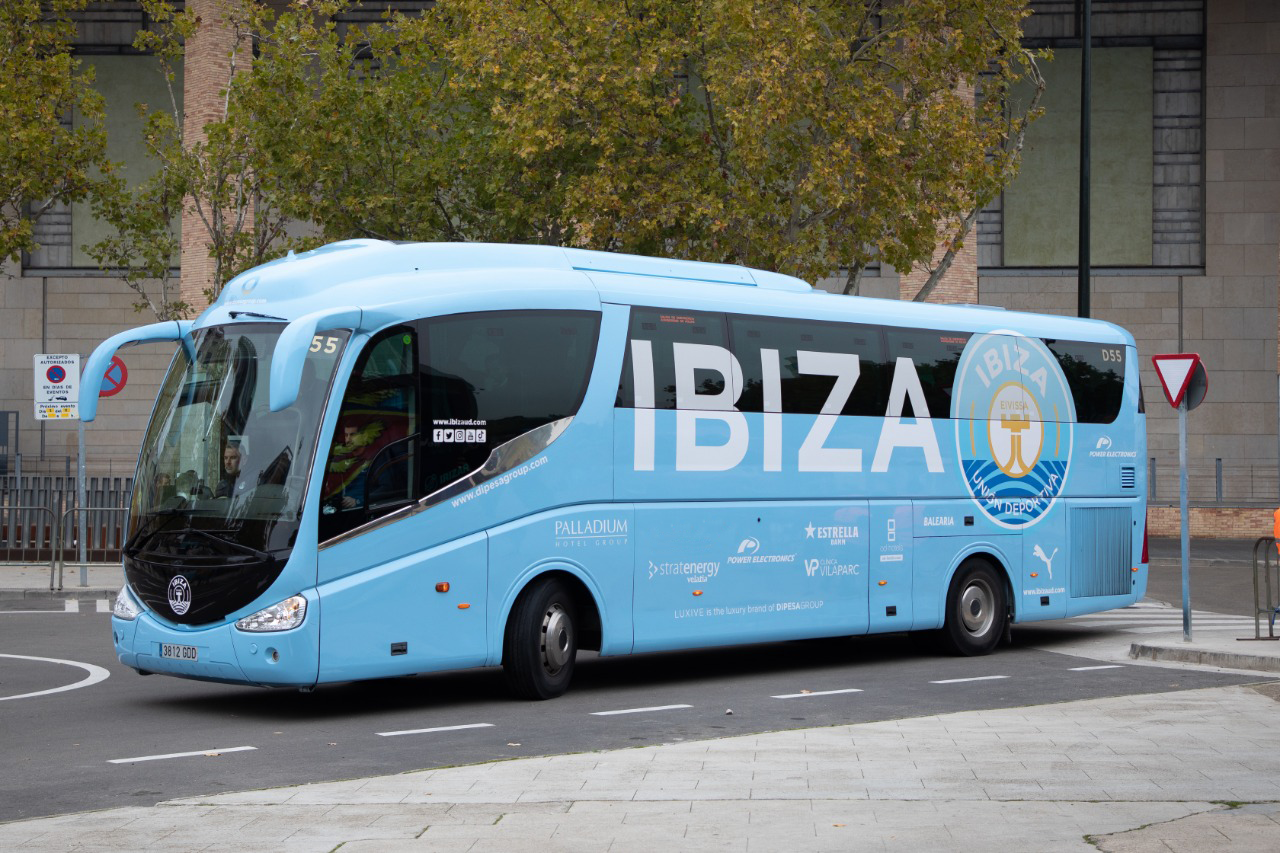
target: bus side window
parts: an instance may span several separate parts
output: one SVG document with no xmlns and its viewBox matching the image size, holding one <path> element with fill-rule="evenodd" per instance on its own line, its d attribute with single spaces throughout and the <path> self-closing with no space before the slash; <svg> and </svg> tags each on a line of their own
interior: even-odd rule
<svg viewBox="0 0 1280 853">
<path fill-rule="evenodd" d="M 615 405 L 621 408 L 675 409 L 677 398 L 675 356 L 675 344 L 709 345 L 729 350 L 725 316 L 720 313 L 640 307 L 632 307 L 627 347 Z M 635 341 L 647 342 L 651 360 L 653 400 L 637 399 L 635 394 L 637 365 L 633 363 L 633 345 Z M 720 395 L 724 390 L 725 378 L 718 371 L 695 369 L 694 376 L 695 395 Z"/>
<path fill-rule="evenodd" d="M 1127 348 L 1123 345 L 1105 344 L 1051 339 L 1044 341 L 1060 364 L 1074 399 L 1077 422 L 1106 424 L 1114 422 L 1122 407 Z"/>
<path fill-rule="evenodd" d="M 533 310 L 481 312 L 428 319 L 419 322 L 422 344 L 419 364 L 424 400 L 420 496 L 428 495 L 480 468 L 495 448 L 538 427 L 577 414 L 594 361 L 599 328 L 598 312 Z"/>
<path fill-rule="evenodd" d="M 840 379 L 836 372 L 845 368 L 852 377 L 855 369 L 851 359 L 829 363 L 821 372 L 801 371 L 801 352 L 857 357 L 856 376 L 852 389 L 841 403 L 840 415 L 882 416 L 886 398 L 886 365 L 881 329 L 874 326 L 738 315 L 730 315 L 729 320 L 733 351 L 742 368 L 744 387 L 738 406 L 741 411 L 764 412 L 766 359 L 774 359 L 778 375 L 781 411 L 785 413 L 816 414 L 821 412 Z"/>
<path fill-rule="evenodd" d="M 929 418 L 951 418 L 953 385 L 960 356 L 972 334 L 967 332 L 896 329 L 891 328 L 886 331 L 890 363 L 902 356 L 912 360 L 923 391 Z M 912 412 L 909 396 L 904 402 L 903 416 L 923 417 L 925 413 Z"/>
<path fill-rule="evenodd" d="M 320 541 L 326 540 L 411 503 L 416 497 L 414 490 L 418 429 L 416 333 L 411 327 L 398 326 L 378 334 L 363 350 L 344 395 L 326 466 L 321 498 Z"/>
</svg>

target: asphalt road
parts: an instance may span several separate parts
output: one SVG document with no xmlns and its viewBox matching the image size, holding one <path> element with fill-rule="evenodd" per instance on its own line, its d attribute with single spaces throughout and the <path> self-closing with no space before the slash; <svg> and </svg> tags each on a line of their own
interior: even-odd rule
<svg viewBox="0 0 1280 853">
<path fill-rule="evenodd" d="M 905 635 L 778 644 L 608 659 L 581 658 L 571 693 L 546 703 L 517 702 L 506 697 L 499 670 L 476 670 L 326 687 L 309 694 L 139 676 L 116 663 L 109 640 L 109 617 L 84 601 L 79 612 L 20 613 L 12 602 L 0 610 L 0 753 L 0 820 L 157 802 L 174 797 L 354 777 L 514 757 L 575 752 L 789 729 L 1241 683 L 1263 679 L 1147 666 L 1109 666 L 1043 648 L 1071 649 L 1071 637 L 1113 635 L 1117 643 L 1129 643 L 1123 621 L 1104 628 L 1058 629 L 1055 622 L 1014 632 L 1014 643 L 985 658 L 946 658 Z"/>
</svg>

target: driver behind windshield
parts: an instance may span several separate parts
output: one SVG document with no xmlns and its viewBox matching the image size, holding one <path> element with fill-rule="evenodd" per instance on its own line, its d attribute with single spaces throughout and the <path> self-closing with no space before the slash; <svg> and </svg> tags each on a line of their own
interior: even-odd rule
<svg viewBox="0 0 1280 853">
<path fill-rule="evenodd" d="M 214 494 L 215 498 L 229 498 L 239 489 L 244 489 L 244 481 L 239 481 L 246 448 L 243 442 L 234 443 L 229 440 L 223 449 L 223 474 L 216 487 Z"/>
</svg>

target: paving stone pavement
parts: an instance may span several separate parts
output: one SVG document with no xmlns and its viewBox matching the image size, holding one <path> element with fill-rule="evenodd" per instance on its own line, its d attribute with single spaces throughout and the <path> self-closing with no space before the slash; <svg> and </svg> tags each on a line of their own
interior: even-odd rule
<svg viewBox="0 0 1280 853">
<path fill-rule="evenodd" d="M 148 808 L 126 808 L 0 824 L 0 849 L 32 851 L 118 850 L 213 851 L 456 851 L 853 850 L 957 850 L 996 844 L 1008 851 L 1273 851 L 1280 845 L 1280 686 L 1258 685 L 1104 699 L 773 733 L 594 753 L 532 758 L 363 779 L 173 800 Z"/>
</svg>

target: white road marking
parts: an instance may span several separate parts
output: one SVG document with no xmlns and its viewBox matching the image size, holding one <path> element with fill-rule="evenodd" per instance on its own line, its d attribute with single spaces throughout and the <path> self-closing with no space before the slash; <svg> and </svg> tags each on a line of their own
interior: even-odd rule
<svg viewBox="0 0 1280 853">
<path fill-rule="evenodd" d="M 79 600 L 68 599 L 64 601 L 61 609 L 23 610 L 0 610 L 0 615 L 15 614 L 76 614 L 81 612 Z M 113 602 L 98 598 L 95 602 L 95 612 L 100 613 L 113 613 Z"/>
<path fill-rule="evenodd" d="M 1101 670 L 1117 668 L 1123 668 L 1122 665 L 1098 665 L 1096 666 L 1089 666 L 1070 668 L 1069 671 L 1080 672 Z"/>
<path fill-rule="evenodd" d="M 616 710 L 597 712 L 591 712 L 591 715 L 602 716 L 619 715 L 669 710 L 684 709 L 690 708 L 693 706 L 686 704 L 668 705 Z"/>
<path fill-rule="evenodd" d="M 860 689 L 855 689 L 852 688 L 823 691 L 815 691 L 787 694 L 775 695 L 771 697 L 777 699 L 804 698 L 814 696 L 821 696 L 864 692 Z"/>
<path fill-rule="evenodd" d="M 1010 676 L 1000 675 L 988 676 L 934 681 L 928 682 L 932 684 L 952 684 L 981 681 L 1006 679 Z"/>
<path fill-rule="evenodd" d="M 495 724 L 485 723 L 478 723 L 476 724 L 465 724 L 461 725 L 437 727 L 376 733 L 379 736 L 386 737 L 443 732 L 491 727 Z"/>
<path fill-rule="evenodd" d="M 222 754 L 247 751 L 256 751 L 258 747 L 250 746 L 238 746 L 240 747 L 223 748 L 167 754 L 108 760 L 107 763 L 118 764 L 127 764 L 187 757 L 215 757 Z"/>
<path fill-rule="evenodd" d="M 1183 619 L 1181 609 L 1161 604 L 1139 603 L 1128 607 L 1092 614 L 1087 614 L 1067 619 L 1062 623 L 1071 628 L 1102 628 L 1133 634 L 1152 634 L 1172 632 L 1181 628 Z M 1250 630 L 1254 623 L 1253 617 L 1234 614 L 1225 614 L 1208 611 L 1191 611 L 1194 627 L 1213 631 Z"/>
<path fill-rule="evenodd" d="M 53 610 L 48 609 L 44 610 L 10 610 L 0 611 L 0 615 L 33 614 L 50 614 L 65 615 L 71 611 L 64 610 Z"/>
<path fill-rule="evenodd" d="M 0 701 L 34 697 L 52 694 L 89 686 L 105 680 L 109 677 L 110 673 L 106 669 L 94 665 L 75 661 L 18 655 L 6 654 L 0 654 L 0 658 L 8 658 L 59 664 L 77 667 L 83 669 L 89 673 L 84 679 L 71 685 L 30 693 L 13 696 L 6 696 L 0 697 Z"/>
</svg>

